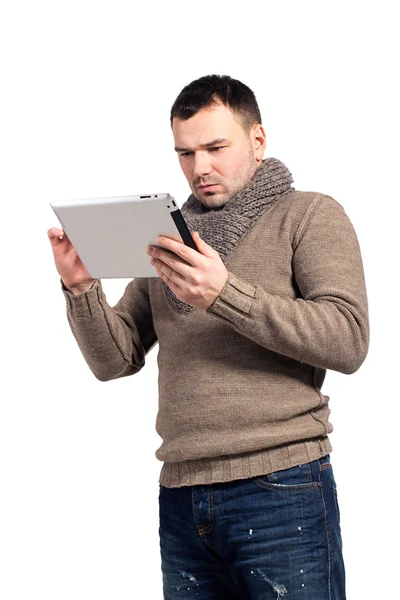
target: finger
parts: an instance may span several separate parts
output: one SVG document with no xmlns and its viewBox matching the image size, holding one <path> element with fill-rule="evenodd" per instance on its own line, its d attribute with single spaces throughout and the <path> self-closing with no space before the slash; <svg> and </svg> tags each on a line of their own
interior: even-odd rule
<svg viewBox="0 0 400 600">
<path fill-rule="evenodd" d="M 171 281 L 172 281 L 181 287 L 182 283 L 184 285 L 186 281 L 185 275 L 181 273 L 178 269 L 180 264 L 182 265 L 181 261 L 174 261 L 177 263 L 177 267 L 172 261 L 165 262 L 159 259 L 153 257 L 150 262 L 154 266 L 157 271 L 161 273 Z M 192 267 L 186 266 L 187 269 L 192 269 Z"/>
<path fill-rule="evenodd" d="M 193 266 L 182 260 L 178 257 L 170 252 L 162 250 L 158 248 L 153 251 L 152 256 L 151 262 L 159 260 L 158 265 L 164 265 L 177 273 L 180 279 L 190 279 L 193 271 Z"/>
<path fill-rule="evenodd" d="M 48 233 L 49 237 L 59 236 L 63 235 L 64 232 L 58 228 L 54 227 L 50 229 L 49 228 Z"/>
<path fill-rule="evenodd" d="M 59 229 L 55 227 L 52 228 L 47 231 L 48 237 L 52 245 L 58 245 L 63 239 L 64 235 L 66 235 L 64 231 Z"/>
<path fill-rule="evenodd" d="M 161 269 L 157 268 L 156 270 L 160 277 L 177 296 L 181 294 L 183 292 L 184 288 L 179 285 L 175 280 L 170 277 L 164 272 Z"/>
<path fill-rule="evenodd" d="M 176 241 L 171 238 L 163 237 L 159 237 L 156 243 L 164 248 L 173 252 L 188 263 L 193 266 L 197 267 L 201 265 L 201 254 L 197 251 L 182 243 Z"/>
<path fill-rule="evenodd" d="M 215 258 L 220 257 L 218 252 L 211 246 L 204 241 L 200 236 L 198 232 L 197 231 L 193 233 L 193 238 L 194 240 L 199 253 L 203 255 L 211 258 Z"/>
</svg>

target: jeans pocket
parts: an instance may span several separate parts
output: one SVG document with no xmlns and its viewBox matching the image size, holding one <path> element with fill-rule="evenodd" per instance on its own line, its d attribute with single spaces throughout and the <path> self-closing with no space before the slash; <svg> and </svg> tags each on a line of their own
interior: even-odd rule
<svg viewBox="0 0 400 600">
<path fill-rule="evenodd" d="M 318 464 L 316 460 L 311 463 L 307 463 L 296 466 L 290 468 L 259 476 L 253 478 L 254 482 L 261 486 L 271 490 L 293 491 L 294 490 L 311 489 L 320 488 L 321 484 L 318 478 L 314 474 L 318 472 L 317 468 Z"/>
</svg>

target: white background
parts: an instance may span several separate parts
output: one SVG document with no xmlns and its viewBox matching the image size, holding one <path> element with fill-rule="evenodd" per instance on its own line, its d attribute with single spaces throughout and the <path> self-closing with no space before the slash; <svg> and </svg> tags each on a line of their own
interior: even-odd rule
<svg viewBox="0 0 400 600">
<path fill-rule="evenodd" d="M 369 354 L 360 369 L 350 376 L 328 371 L 322 391 L 330 396 L 332 459 L 338 489 L 349 600 L 393 596 L 397 561 L 398 515 L 398 381 L 398 184 L 399 96 L 397 92 L 399 43 L 393 2 L 240 2 L 130 2 L 48 1 L 24 2 L 15 0 L 0 11 L 1 101 L 1 317 L 2 361 L 0 421 L 0 597 L 4 600 L 65 600 L 162 598 L 158 526 L 158 476 L 162 464 L 154 456 L 162 441 L 154 430 L 157 411 L 157 346 L 148 354 L 145 368 L 137 376 L 103 383 L 94 378 L 80 353 L 66 318 L 66 307 L 46 230 L 59 224 L 49 204 L 51 200 L 170 191 L 181 206 L 191 192 L 174 151 L 168 113 L 178 93 L 189 82 L 208 73 L 226 74 L 244 81 L 256 94 L 267 136 L 266 154 L 281 159 L 293 174 L 296 189 L 328 193 L 343 205 L 355 228 L 362 251 L 369 299 L 371 338 Z M 110 306 L 120 298 L 129 280 L 101 280 Z"/>
</svg>

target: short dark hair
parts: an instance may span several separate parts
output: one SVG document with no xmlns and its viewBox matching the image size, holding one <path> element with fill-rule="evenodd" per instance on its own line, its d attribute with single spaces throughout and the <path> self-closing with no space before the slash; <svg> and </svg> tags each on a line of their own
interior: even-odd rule
<svg viewBox="0 0 400 600">
<path fill-rule="evenodd" d="M 174 117 L 183 120 L 187 120 L 200 110 L 217 104 L 218 100 L 228 107 L 240 117 L 243 129 L 248 132 L 254 124 L 261 124 L 261 114 L 254 93 L 250 88 L 240 81 L 229 76 L 212 74 L 204 76 L 191 82 L 182 89 L 175 101 L 171 109 L 170 119 L 171 129 Z"/>
</svg>

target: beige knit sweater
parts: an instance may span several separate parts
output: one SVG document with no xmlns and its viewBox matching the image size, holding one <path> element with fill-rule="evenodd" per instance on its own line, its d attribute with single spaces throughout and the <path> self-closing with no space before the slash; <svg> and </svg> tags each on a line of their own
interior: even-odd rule
<svg viewBox="0 0 400 600">
<path fill-rule="evenodd" d="M 168 487 L 214 483 L 253 477 L 298 465 L 319 458 L 333 450 L 328 435 L 334 429 L 329 421 L 329 397 L 321 392 L 327 368 L 351 375 L 363 363 L 369 348 L 369 324 L 367 294 L 360 248 L 354 228 L 343 207 L 329 195 L 294 190 L 267 209 L 238 243 L 225 264 L 230 275 L 222 291 L 207 311 L 196 310 L 188 315 L 181 315 L 167 302 L 160 277 L 136 278 L 127 285 L 121 299 L 110 308 L 99 278 L 90 289 L 75 296 L 60 281 L 66 300 L 68 323 L 86 362 L 97 379 L 106 381 L 135 374 L 144 366 L 146 354 L 159 342 L 159 401 L 156 429 L 163 441 L 155 454 L 162 464 L 159 482 Z"/>
</svg>

